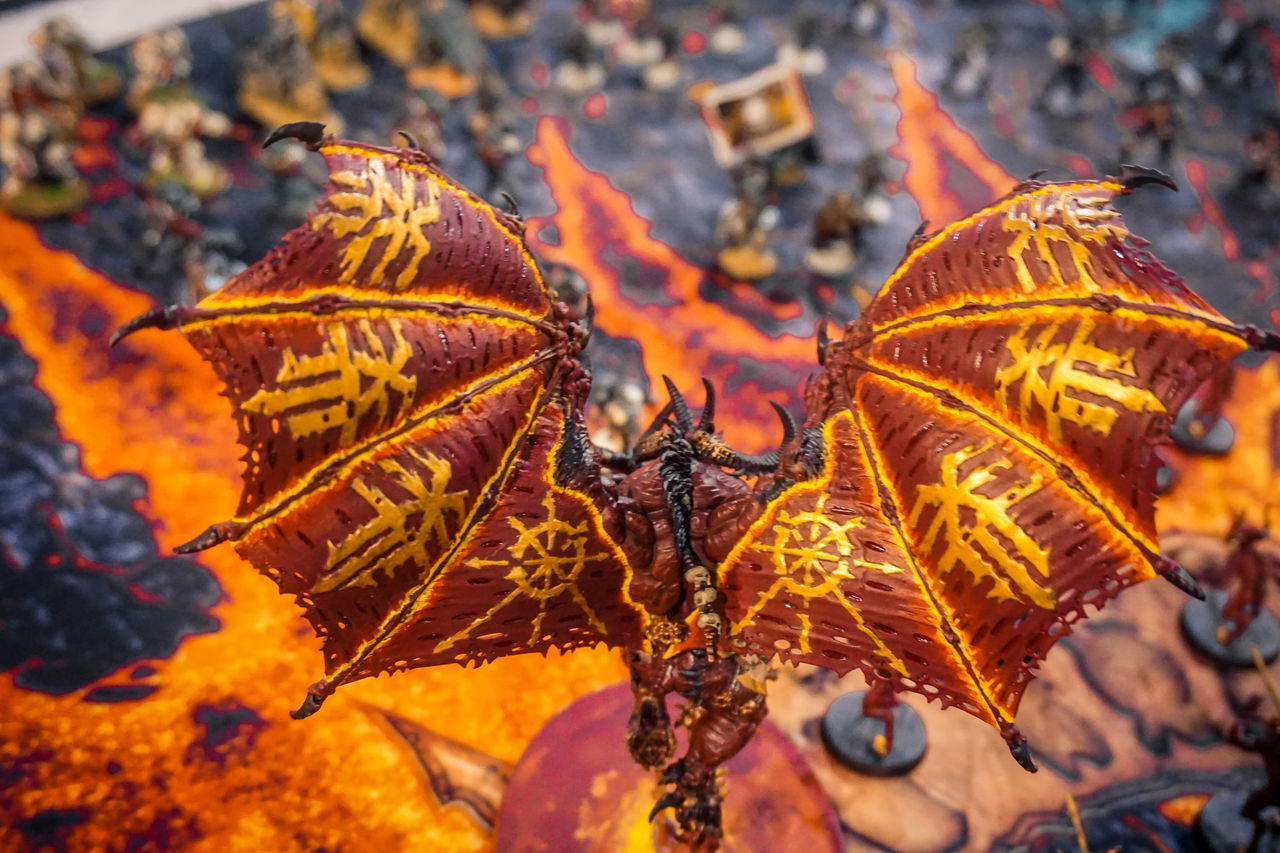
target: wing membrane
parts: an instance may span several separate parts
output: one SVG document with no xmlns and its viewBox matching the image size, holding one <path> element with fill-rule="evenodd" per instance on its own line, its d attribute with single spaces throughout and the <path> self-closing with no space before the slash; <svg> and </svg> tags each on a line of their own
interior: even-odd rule
<svg viewBox="0 0 1280 853">
<path fill-rule="evenodd" d="M 642 618 L 624 593 L 630 574 L 621 552 L 606 533 L 599 506 L 609 496 L 575 491 L 559 473 L 556 450 L 578 423 L 587 378 L 573 358 L 581 348 L 581 332 L 554 302 L 523 240 L 522 226 L 438 173 L 422 152 L 361 145 L 325 138 L 313 143 L 327 161 L 331 177 L 317 209 L 267 256 L 193 308 L 156 311 L 125 327 L 177 326 L 216 369 L 232 402 L 245 452 L 244 489 L 236 518 L 212 528 L 190 545 L 194 550 L 230 538 L 240 553 L 300 601 L 324 642 L 327 677 L 311 689 L 310 710 L 340 683 L 389 670 L 601 642 L 630 643 Z"/>
<path fill-rule="evenodd" d="M 728 609 L 744 645 L 842 671 L 859 665 L 866 674 L 962 707 L 1003 728 L 1011 723 L 1023 690 L 1038 663 L 1074 621 L 1124 588 L 1167 567 L 1158 557 L 1153 504 L 1156 444 L 1165 439 L 1172 414 L 1210 373 L 1264 335 L 1229 324 L 1132 239 L 1110 199 L 1130 190 L 1124 181 L 1025 184 L 996 204 L 918 243 L 860 319 L 826 355 L 826 370 L 808 392 L 809 427 L 822 429 L 825 470 L 815 477 L 792 476 L 719 569 L 730 589 Z M 832 530 L 858 524 L 823 545 L 823 558 L 801 548 L 776 559 L 770 550 L 799 516 Z M 796 579 L 825 563 L 823 618 L 814 622 L 820 598 L 795 595 Z M 857 638 L 855 653 L 837 658 L 843 639 Z M 870 541 L 884 549 L 876 561 L 866 558 Z"/>
</svg>

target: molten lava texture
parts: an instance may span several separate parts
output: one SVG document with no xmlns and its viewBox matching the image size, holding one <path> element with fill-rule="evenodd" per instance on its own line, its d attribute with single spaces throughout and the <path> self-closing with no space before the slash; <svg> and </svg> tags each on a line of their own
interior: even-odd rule
<svg viewBox="0 0 1280 853">
<path fill-rule="evenodd" d="M 889 149 L 893 156 L 906 162 L 904 185 L 920 207 L 922 220 L 937 226 L 960 218 L 973 208 L 971 200 L 964 199 L 956 182 L 961 176 L 952 165 L 959 165 L 989 191 L 987 200 L 999 197 L 1013 188 L 1016 180 L 986 156 L 971 135 L 959 127 L 951 117 L 940 108 L 936 95 L 920 84 L 916 76 L 915 63 L 901 51 L 890 51 L 890 66 L 897 89 L 895 100 L 901 115 L 898 125 L 899 141 Z"/>
</svg>

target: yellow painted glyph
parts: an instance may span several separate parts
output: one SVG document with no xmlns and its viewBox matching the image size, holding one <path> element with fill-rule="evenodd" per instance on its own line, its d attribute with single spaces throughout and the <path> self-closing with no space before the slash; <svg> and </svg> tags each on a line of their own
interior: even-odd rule
<svg viewBox="0 0 1280 853">
<path fill-rule="evenodd" d="M 358 321 L 367 351 L 353 351 L 347 327 L 338 322 L 325 329 L 328 340 L 317 355 L 297 356 L 291 347 L 286 349 L 272 389 L 261 389 L 241 405 L 243 410 L 283 419 L 293 439 L 321 434 L 331 429 L 340 429 L 340 446 L 347 446 L 354 442 L 361 419 L 374 410 L 379 422 L 386 417 L 391 390 L 411 399 L 417 388 L 417 378 L 401 373 L 412 355 L 412 349 L 402 335 L 400 321 L 393 318 L 387 321 L 395 343 L 389 353 L 368 319 Z"/>
<path fill-rule="evenodd" d="M 578 607 L 586 620 L 602 636 L 607 635 L 607 628 L 589 604 L 578 586 L 579 577 L 588 565 L 610 559 L 610 554 L 602 549 L 592 552 L 593 539 L 589 520 L 574 524 L 557 518 L 555 496 L 547 493 L 541 502 L 546 518 L 530 527 L 513 514 L 506 522 L 518 536 L 503 559 L 471 558 L 464 563 L 464 568 L 479 569 L 498 567 L 507 569 L 505 578 L 516 586 L 485 614 L 435 647 L 435 654 L 446 650 L 492 620 L 496 614 L 524 597 L 539 603 L 539 611 L 532 623 L 528 644 L 532 645 L 542 639 L 542 625 L 550 602 L 567 594 Z"/>
<path fill-rule="evenodd" d="M 378 287 L 389 264 L 406 248 L 411 254 L 389 289 L 397 293 L 408 288 L 416 278 L 421 261 L 429 255 L 431 246 L 423 231 L 424 227 L 440 220 L 440 185 L 428 176 L 418 183 L 401 173 L 398 188 L 391 186 L 383 159 L 365 160 L 365 170 L 333 172 L 330 181 L 352 191 L 332 193 L 326 201 L 343 212 L 323 210 L 311 218 L 311 228 L 317 230 L 326 227 L 338 238 L 356 235 L 342 250 L 341 283 L 352 282 L 377 240 L 385 238 L 377 264 L 368 275 L 369 282 Z M 425 186 L 427 196 L 423 201 L 417 198 L 418 185 Z"/>
<path fill-rule="evenodd" d="M 312 589 L 318 593 L 344 587 L 372 585 L 378 581 L 377 575 L 389 576 L 401 565 L 413 560 L 424 571 L 430 567 L 429 548 L 443 549 L 448 543 L 450 534 L 445 516 L 451 514 L 458 523 L 466 512 L 467 491 L 447 492 L 452 473 L 450 464 L 431 453 L 420 453 L 410 447 L 406 452 L 430 475 L 428 480 L 419 470 L 410 470 L 394 458 L 383 459 L 378 464 L 382 470 L 395 476 L 396 481 L 409 495 L 397 503 L 379 489 L 360 479 L 354 480 L 352 488 L 377 514 L 338 543 L 330 543 L 325 571 Z"/>
<path fill-rule="evenodd" d="M 812 599 L 826 599 L 838 603 L 876 648 L 876 654 L 904 676 L 908 675 L 905 665 L 867 624 L 859 607 L 849 598 L 841 587 L 844 581 L 859 581 L 866 570 L 887 574 L 901 573 L 902 569 L 892 564 L 867 560 L 854 554 L 863 550 L 850 538 L 850 534 L 865 527 L 865 519 L 855 516 L 839 524 L 825 511 L 827 493 L 819 493 L 814 510 L 793 513 L 781 509 L 771 531 L 774 541 L 766 543 L 764 534 L 750 546 L 750 550 L 766 555 L 774 568 L 775 579 L 733 627 L 736 632 L 752 622 L 762 609 L 780 595 L 795 596 L 802 610 L 796 614 L 800 625 L 796 644 L 801 653 L 809 655 L 811 626 L 808 610 Z"/>
<path fill-rule="evenodd" d="M 1055 608 L 1055 595 L 1031 577 L 1031 569 L 1046 579 L 1049 575 L 1049 552 L 1022 529 L 1009 513 L 1015 505 L 1041 489 L 1044 478 L 1034 472 L 1026 482 L 1015 484 L 996 494 L 989 494 L 989 485 L 1013 464 L 1003 458 L 989 464 L 973 466 L 961 477 L 960 467 L 992 447 L 990 443 L 949 453 L 942 460 L 939 483 L 919 485 L 908 524 L 916 528 L 926 507 L 936 508 L 930 523 L 919 537 L 922 555 L 931 555 L 940 539 L 944 549 L 934 565 L 939 574 L 945 575 L 958 565 L 966 569 L 976 583 L 988 578 L 993 582 L 987 597 L 999 600 L 1016 598 L 1010 581 L 1023 598 L 1044 609 Z"/>
<path fill-rule="evenodd" d="M 1089 259 L 1089 244 L 1103 245 L 1109 240 L 1122 240 L 1129 234 L 1122 224 L 1119 213 L 1109 206 L 1107 197 L 1082 198 L 1076 195 L 1048 192 L 1027 196 L 1025 211 L 1015 204 L 1007 210 L 1001 227 L 1015 235 L 1007 254 L 1012 258 L 1019 283 L 1025 293 L 1034 293 L 1041 286 L 1066 284 L 1067 279 L 1054 248 L 1055 243 L 1072 258 L 1079 283 L 1091 293 L 1103 289 L 1094 276 Z M 1026 263 L 1025 252 L 1029 249 L 1050 267 L 1049 282 L 1037 282 Z M 1055 216 L 1060 222 L 1050 222 Z"/>
<path fill-rule="evenodd" d="M 1092 319 L 1082 318 L 1068 342 L 1052 343 L 1064 324 L 1051 323 L 1029 341 L 1029 327 L 1024 326 L 1005 344 L 1014 361 L 995 372 L 996 397 L 1002 413 L 1009 415 L 1010 397 L 1016 396 L 1021 422 L 1028 423 L 1031 402 L 1035 401 L 1043 412 L 1049 438 L 1056 443 L 1062 440 L 1062 424 L 1064 420 L 1104 436 L 1108 436 L 1122 409 L 1134 412 L 1164 412 L 1165 408 L 1157 396 L 1147 389 L 1128 384 L 1119 377 L 1137 379 L 1133 348 L 1117 353 L 1089 343 L 1088 338 L 1096 326 Z M 1022 383 L 1016 395 L 1010 393 L 1011 386 L 1020 379 Z M 1110 401 L 1111 405 L 1094 401 L 1092 397 Z"/>
</svg>

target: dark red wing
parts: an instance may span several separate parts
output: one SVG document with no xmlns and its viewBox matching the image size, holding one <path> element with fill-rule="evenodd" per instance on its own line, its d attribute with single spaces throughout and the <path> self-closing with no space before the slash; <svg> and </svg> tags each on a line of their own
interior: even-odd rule
<svg viewBox="0 0 1280 853">
<path fill-rule="evenodd" d="M 582 336 L 553 300 L 523 240 L 520 224 L 448 180 L 419 151 L 373 147 L 327 139 L 317 145 L 329 165 L 330 181 L 318 209 L 269 255 L 193 308 L 153 315 L 138 325 L 176 324 L 223 378 L 246 450 L 245 485 L 237 519 L 214 527 L 197 545 L 233 538 L 239 552 L 300 601 L 325 643 L 327 678 L 312 690 L 318 700 L 344 681 L 402 668 L 599 642 L 628 643 L 638 632 L 639 612 L 626 600 L 627 566 L 590 497 L 559 485 L 557 447 L 578 424 L 577 402 L 586 391 L 585 377 L 574 361 Z"/>
</svg>

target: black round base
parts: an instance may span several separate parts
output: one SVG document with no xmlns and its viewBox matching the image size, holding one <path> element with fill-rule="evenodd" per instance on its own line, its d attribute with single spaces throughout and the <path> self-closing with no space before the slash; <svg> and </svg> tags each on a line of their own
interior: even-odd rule
<svg viewBox="0 0 1280 853">
<path fill-rule="evenodd" d="M 1177 445 L 1187 452 L 1210 455 L 1222 455 L 1229 452 L 1234 443 L 1235 433 L 1234 427 L 1224 418 L 1196 418 L 1195 413 L 1195 400 L 1189 400 L 1181 409 L 1170 431 L 1170 435 Z"/>
<path fill-rule="evenodd" d="M 1239 638 L 1225 646 L 1217 640 L 1218 628 L 1231 625 L 1223 618 L 1222 609 L 1229 596 L 1225 590 L 1208 589 L 1205 601 L 1191 600 L 1182 611 L 1181 624 L 1184 635 L 1193 648 L 1209 657 L 1222 666 L 1249 668 L 1255 666 L 1251 650 L 1256 645 L 1265 663 L 1270 663 L 1280 655 L 1280 622 L 1272 612 L 1264 608 Z"/>
<path fill-rule="evenodd" d="M 832 703 L 822 719 L 821 728 L 822 739 L 829 754 L 842 765 L 863 774 L 882 777 L 902 775 L 914 768 L 923 757 L 927 743 L 923 722 L 917 713 L 906 704 L 898 704 L 892 711 L 895 731 L 891 749 L 883 757 L 874 750 L 876 735 L 883 735 L 885 727 L 881 720 L 863 715 L 864 691 L 842 695 Z"/>
<path fill-rule="evenodd" d="M 1246 797 L 1246 792 L 1231 791 L 1218 794 L 1211 798 L 1201 812 L 1197 826 L 1199 833 L 1210 853 L 1234 853 L 1248 848 L 1253 836 L 1254 824 L 1240 814 Z M 1258 853 L 1280 853 L 1280 835 L 1268 831 L 1261 839 L 1257 849 Z"/>
</svg>

